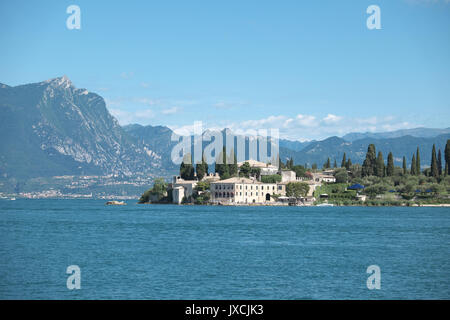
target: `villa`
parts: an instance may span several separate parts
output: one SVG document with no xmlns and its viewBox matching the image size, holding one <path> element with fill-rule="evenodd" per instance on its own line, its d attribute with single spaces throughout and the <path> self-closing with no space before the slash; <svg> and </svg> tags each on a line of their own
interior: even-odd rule
<svg viewBox="0 0 450 320">
<path fill-rule="evenodd" d="M 262 203 L 275 202 L 274 195 L 285 195 L 286 190 L 284 184 L 270 183 L 263 183 L 255 179 L 251 179 L 242 177 L 234 177 L 229 179 L 219 181 L 211 183 L 211 199 L 212 203 L 233 203 L 237 204 L 256 203 Z"/>
</svg>

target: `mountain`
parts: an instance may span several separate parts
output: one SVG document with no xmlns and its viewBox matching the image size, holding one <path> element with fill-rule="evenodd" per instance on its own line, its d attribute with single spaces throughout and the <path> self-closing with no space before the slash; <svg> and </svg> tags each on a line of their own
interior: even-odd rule
<svg viewBox="0 0 450 320">
<path fill-rule="evenodd" d="M 409 136 L 422 138 L 426 138 L 437 137 L 437 136 L 450 133 L 450 128 L 443 129 L 429 128 L 416 128 L 412 129 L 405 129 L 387 132 L 373 133 L 369 132 L 363 133 L 349 133 L 342 137 L 345 140 L 350 142 L 367 138 L 380 139 L 393 138 L 397 138 L 410 135 Z"/>
<path fill-rule="evenodd" d="M 177 171 L 180 167 L 178 165 L 174 165 L 171 159 L 171 152 L 173 148 L 177 143 L 170 140 L 171 139 L 173 132 L 170 128 L 163 126 L 144 126 L 137 124 L 131 124 L 123 127 L 126 133 L 128 134 L 147 149 L 152 150 L 157 154 L 160 159 L 162 164 L 164 164 L 166 170 L 173 171 L 173 170 Z"/>
<path fill-rule="evenodd" d="M 407 163 L 409 164 L 413 154 L 419 146 L 421 157 L 421 163 L 423 167 L 430 166 L 432 145 L 436 143 L 436 148 L 444 152 L 447 140 L 450 139 L 450 134 L 443 134 L 438 136 L 426 138 L 420 137 L 406 136 L 395 138 L 378 139 L 372 138 L 367 138 L 361 139 L 351 142 L 338 137 L 331 137 L 321 141 L 317 141 L 310 144 L 302 150 L 298 152 L 280 147 L 280 152 L 283 159 L 292 157 L 295 163 L 302 164 L 306 163 L 310 166 L 315 162 L 320 168 L 326 161 L 329 156 L 332 163 L 336 160 L 339 166 L 345 151 L 346 157 L 351 159 L 353 163 L 363 163 L 367 150 L 369 144 L 375 144 L 377 152 L 382 151 L 385 161 L 389 152 L 393 153 L 395 164 L 401 165 L 403 156 L 406 156 Z"/>
<path fill-rule="evenodd" d="M 160 155 L 152 151 L 148 146 L 127 133 L 110 114 L 106 108 L 103 98 L 84 89 L 77 89 L 66 76 L 41 82 L 13 87 L 0 85 L 0 111 L 2 116 L 0 120 L 0 176 L 4 178 L 14 177 L 20 179 L 66 175 L 105 175 L 109 174 L 127 176 L 136 175 L 146 175 L 165 170 Z"/>
<path fill-rule="evenodd" d="M 93 194 L 97 195 L 118 194 L 125 196 L 142 194 L 155 177 L 169 177 L 178 172 L 179 166 L 172 163 L 170 154 L 177 143 L 170 140 L 174 131 L 164 126 L 144 126 L 135 124 L 121 127 L 117 121 L 108 111 L 102 97 L 85 89 L 77 89 L 68 78 L 64 76 L 37 83 L 17 86 L 0 85 L 0 192 L 29 192 L 35 190 L 58 190 L 64 194 Z M 450 129 L 436 129 L 418 128 L 384 133 L 354 133 L 342 137 L 331 137 L 324 140 L 303 142 L 280 139 L 280 158 L 284 161 L 292 157 L 297 164 L 307 163 L 310 167 L 314 162 L 320 167 L 328 158 L 340 164 L 344 151 L 354 164 L 363 162 L 369 143 L 375 143 L 377 150 L 382 150 L 385 160 L 389 151 L 393 152 L 396 163 L 400 166 L 403 156 L 407 157 L 408 164 L 418 145 L 421 151 L 422 166 L 428 166 L 430 162 L 432 144 L 444 152 L 446 142 L 450 137 Z M 255 137 L 244 137 L 247 145 L 255 143 Z M 225 129 L 217 132 L 224 137 L 231 130 Z M 208 130 L 202 134 L 213 133 Z M 248 147 L 245 154 L 248 159 Z"/>
<path fill-rule="evenodd" d="M 279 139 L 279 147 L 289 149 L 295 151 L 300 151 L 307 147 L 310 144 L 315 142 L 315 140 L 311 141 L 307 141 L 303 142 L 299 141 L 294 141 L 283 139 Z"/>
</svg>

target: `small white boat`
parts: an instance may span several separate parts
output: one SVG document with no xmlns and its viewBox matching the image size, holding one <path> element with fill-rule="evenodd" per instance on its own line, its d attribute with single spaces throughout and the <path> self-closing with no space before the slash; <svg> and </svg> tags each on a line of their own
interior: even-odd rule
<svg viewBox="0 0 450 320">
<path fill-rule="evenodd" d="M 14 197 L 10 198 L 11 201 L 15 201 L 16 199 L 17 198 Z"/>
<path fill-rule="evenodd" d="M 320 203 L 322 204 L 318 204 L 315 206 L 322 207 L 333 207 L 334 205 L 335 204 L 324 203 Z"/>
</svg>

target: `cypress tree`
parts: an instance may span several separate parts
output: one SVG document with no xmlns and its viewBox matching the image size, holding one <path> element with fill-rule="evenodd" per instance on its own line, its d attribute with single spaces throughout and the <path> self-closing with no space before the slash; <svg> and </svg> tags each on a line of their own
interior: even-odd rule
<svg viewBox="0 0 450 320">
<path fill-rule="evenodd" d="M 388 157 L 387 163 L 386 174 L 388 176 L 393 176 L 394 174 L 394 161 L 392 152 L 389 152 Z"/>
<path fill-rule="evenodd" d="M 343 158 L 341 164 L 341 168 L 346 167 L 347 163 L 346 157 L 346 153 L 344 152 Z"/>
<path fill-rule="evenodd" d="M 331 167 L 331 163 L 330 158 L 328 158 L 326 163 L 324 164 L 324 168 L 328 169 L 329 168 Z"/>
<path fill-rule="evenodd" d="M 410 174 L 412 175 L 416 175 L 416 171 L 417 165 L 416 161 L 415 154 L 413 154 L 411 165 L 411 167 Z"/>
<path fill-rule="evenodd" d="M 202 154 L 202 159 L 201 163 L 197 163 L 196 166 L 197 178 L 200 182 L 202 180 L 204 176 L 208 175 L 208 165 L 206 162 L 204 154 Z"/>
<path fill-rule="evenodd" d="M 438 166 L 437 162 L 436 151 L 435 144 L 433 144 L 432 152 L 431 169 L 431 176 L 437 179 L 438 177 L 439 179 Z"/>
<path fill-rule="evenodd" d="M 439 176 L 443 175 L 442 174 L 442 162 L 441 149 L 439 149 L 438 153 L 438 157 L 437 161 L 438 169 Z"/>
<path fill-rule="evenodd" d="M 180 175 L 182 179 L 187 180 L 193 180 L 195 175 L 194 176 L 195 171 L 192 162 L 191 154 L 186 154 L 184 157 L 182 162 L 180 166 Z"/>
<path fill-rule="evenodd" d="M 351 170 L 350 169 L 352 165 L 352 162 L 350 158 L 347 160 L 346 166 L 345 166 L 347 170 Z"/>
<path fill-rule="evenodd" d="M 218 159 L 222 159 L 222 163 L 217 163 L 217 161 L 216 160 L 215 170 L 219 175 L 222 179 L 230 177 L 229 176 L 229 169 L 227 163 L 226 149 L 224 146 L 222 152 L 219 153 L 218 158 Z"/>
<path fill-rule="evenodd" d="M 444 154 L 445 162 L 445 175 L 448 175 L 449 173 L 450 154 L 450 139 L 448 139 L 446 145 Z"/>
<path fill-rule="evenodd" d="M 379 151 L 378 156 L 376 162 L 375 172 L 376 176 L 381 177 L 383 177 L 385 172 L 385 166 L 383 156 L 381 151 Z"/>
<path fill-rule="evenodd" d="M 376 163 L 376 152 L 375 145 L 371 143 L 368 147 L 368 150 L 366 154 L 366 157 L 363 163 L 362 170 L 362 175 L 365 176 L 369 176 L 374 175 L 375 171 Z"/>
<path fill-rule="evenodd" d="M 419 147 L 417 147 L 416 162 L 416 175 L 420 175 L 421 173 L 421 167 L 420 154 Z"/>
<path fill-rule="evenodd" d="M 407 157 L 403 156 L 403 173 L 404 175 L 407 174 L 407 167 L 406 158 Z"/>
<path fill-rule="evenodd" d="M 334 163 L 333 168 L 337 168 L 337 164 L 336 159 L 334 159 Z"/>
<path fill-rule="evenodd" d="M 229 171 L 230 176 L 236 176 L 238 172 L 237 159 L 233 149 L 232 149 L 230 154 L 230 158 Z"/>
</svg>

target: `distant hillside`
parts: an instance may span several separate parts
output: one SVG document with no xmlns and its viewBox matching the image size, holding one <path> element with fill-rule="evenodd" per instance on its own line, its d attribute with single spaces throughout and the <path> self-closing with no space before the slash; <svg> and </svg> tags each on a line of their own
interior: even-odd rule
<svg viewBox="0 0 450 320">
<path fill-rule="evenodd" d="M 436 137 L 428 138 L 422 138 L 407 136 L 396 138 L 380 139 L 366 138 L 350 142 L 338 137 L 331 137 L 324 140 L 312 143 L 302 150 L 297 152 L 284 148 L 280 148 L 280 152 L 284 158 L 288 158 L 292 157 L 296 163 L 302 164 L 307 163 L 309 166 L 315 163 L 320 167 L 324 164 L 329 156 L 333 164 L 335 158 L 339 166 L 345 151 L 347 158 L 351 158 L 353 163 L 363 163 L 369 144 L 374 143 L 378 151 L 382 151 L 385 160 L 389 152 L 393 152 L 394 160 L 399 166 L 404 155 L 409 165 L 413 154 L 419 146 L 421 153 L 421 161 L 423 166 L 429 166 L 431 159 L 431 153 L 432 145 L 436 143 L 436 148 L 444 152 L 446 142 L 450 138 L 450 134 L 444 134 Z"/>
<path fill-rule="evenodd" d="M 351 133 L 347 134 L 342 137 L 345 140 L 350 142 L 367 138 L 378 139 L 397 138 L 405 136 L 409 136 L 423 138 L 427 138 L 436 137 L 440 135 L 449 134 L 450 132 L 450 128 L 443 129 L 429 128 L 415 128 L 413 129 L 406 129 L 388 132 L 374 133 L 367 132 L 365 133 Z"/>
</svg>

